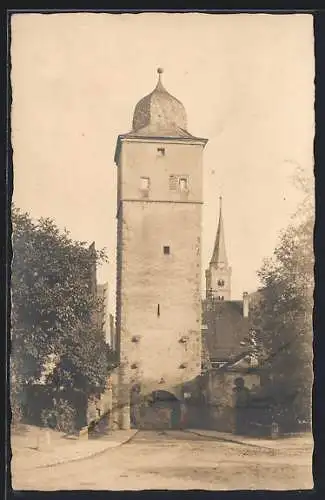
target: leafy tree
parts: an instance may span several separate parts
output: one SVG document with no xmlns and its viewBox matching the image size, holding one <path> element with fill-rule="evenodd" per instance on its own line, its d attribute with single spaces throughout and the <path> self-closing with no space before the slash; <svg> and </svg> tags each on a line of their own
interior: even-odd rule
<svg viewBox="0 0 325 500">
<path fill-rule="evenodd" d="M 240 345 L 245 348 L 244 354 L 245 358 L 250 362 L 251 366 L 258 366 L 259 362 L 267 357 L 267 352 L 265 346 L 260 330 L 257 330 L 252 327 L 249 331 L 247 336 L 240 341 Z"/>
<path fill-rule="evenodd" d="M 72 240 L 67 230 L 61 232 L 51 219 L 42 218 L 34 222 L 28 214 L 13 207 L 12 216 L 13 233 L 12 238 L 13 256 L 11 282 L 12 292 L 11 330 L 12 334 L 11 375 L 12 394 L 19 394 L 27 384 L 37 381 L 45 371 L 52 357 L 55 369 L 46 374 L 47 383 L 52 384 L 53 389 L 72 387 L 88 393 L 96 389 L 100 390 L 105 386 L 108 370 L 112 363 L 112 356 L 95 319 L 101 305 L 95 292 L 95 278 L 96 264 L 106 259 L 104 251 L 97 252 L 82 242 Z"/>
<path fill-rule="evenodd" d="M 266 259 L 258 274 L 262 284 L 259 301 L 253 311 L 255 327 L 262 333 L 264 345 L 268 356 L 267 361 L 274 380 L 274 394 L 279 404 L 279 408 L 285 408 L 289 411 L 295 422 L 310 421 L 312 374 L 312 323 L 313 301 L 313 268 L 314 264 L 313 249 L 313 234 L 314 220 L 312 212 L 311 184 L 298 176 L 298 180 L 304 187 L 305 198 L 294 217 L 292 223 L 281 235 L 279 243 L 275 250 L 272 258 Z"/>
</svg>

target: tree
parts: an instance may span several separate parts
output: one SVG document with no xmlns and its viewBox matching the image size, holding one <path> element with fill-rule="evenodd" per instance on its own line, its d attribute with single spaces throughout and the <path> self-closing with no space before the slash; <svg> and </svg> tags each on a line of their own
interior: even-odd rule
<svg viewBox="0 0 325 500">
<path fill-rule="evenodd" d="M 311 208 L 312 207 L 310 183 L 304 182 L 306 189 L 303 204 L 294 216 L 292 224 L 281 234 L 280 240 L 271 259 L 266 259 L 258 274 L 263 287 L 260 290 L 260 299 L 253 312 L 255 326 L 262 333 L 264 345 L 268 356 L 268 363 L 274 378 L 274 393 L 281 407 L 288 407 L 295 422 L 310 421 L 312 374 L 312 323 L 313 301 L 313 268 L 314 264 L 313 249 L 313 234 L 314 220 Z"/>
<path fill-rule="evenodd" d="M 251 328 L 248 333 L 247 337 L 243 338 L 240 342 L 240 345 L 246 349 L 244 355 L 246 360 L 247 359 L 252 367 L 258 366 L 261 361 L 267 356 L 267 352 L 265 348 L 264 340 L 261 334 L 260 330 L 254 329 L 256 328 Z"/>
<path fill-rule="evenodd" d="M 94 319 L 101 306 L 93 287 L 96 264 L 106 259 L 105 252 L 90 250 L 86 243 L 72 240 L 67 230 L 61 232 L 51 219 L 42 218 L 34 222 L 28 214 L 13 207 L 12 216 L 13 233 L 12 237 L 13 253 L 11 282 L 12 298 L 11 333 L 11 380 L 12 394 L 22 394 L 24 387 L 39 380 L 50 360 L 54 361 L 54 367 L 46 376 L 47 383 L 54 389 L 65 387 L 72 387 L 88 393 L 94 390 L 102 390 L 106 383 L 112 356 L 97 323 Z"/>
</svg>

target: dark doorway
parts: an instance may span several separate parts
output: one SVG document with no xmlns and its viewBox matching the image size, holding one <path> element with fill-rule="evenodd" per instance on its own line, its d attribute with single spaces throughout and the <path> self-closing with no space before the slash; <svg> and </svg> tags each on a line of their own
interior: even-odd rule
<svg viewBox="0 0 325 500">
<path fill-rule="evenodd" d="M 147 399 L 146 406 L 143 417 L 143 425 L 145 428 L 158 429 L 179 429 L 181 426 L 181 405 L 179 400 L 170 392 L 162 390 L 156 390 L 158 391 L 153 391 Z"/>
</svg>

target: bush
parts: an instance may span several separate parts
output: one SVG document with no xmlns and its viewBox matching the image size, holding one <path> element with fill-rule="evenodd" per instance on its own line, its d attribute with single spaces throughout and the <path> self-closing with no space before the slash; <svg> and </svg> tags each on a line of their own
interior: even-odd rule
<svg viewBox="0 0 325 500">
<path fill-rule="evenodd" d="M 18 399 L 18 398 L 13 395 L 12 394 L 11 401 L 11 424 L 14 426 L 18 425 L 21 421 L 23 417 L 23 411 L 20 403 Z"/>
<path fill-rule="evenodd" d="M 73 406 L 67 401 L 63 399 L 59 399 L 56 403 L 56 400 L 52 408 L 42 410 L 41 415 L 41 420 L 44 426 L 49 427 L 58 431 L 63 432 L 70 433 L 75 431 L 75 426 L 76 412 Z"/>
</svg>

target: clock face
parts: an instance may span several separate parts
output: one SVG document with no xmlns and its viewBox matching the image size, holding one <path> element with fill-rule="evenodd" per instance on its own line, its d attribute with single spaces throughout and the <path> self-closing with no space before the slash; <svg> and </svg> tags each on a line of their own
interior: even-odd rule
<svg viewBox="0 0 325 500">
<path fill-rule="evenodd" d="M 223 287 L 225 284 L 224 280 L 220 279 L 217 283 L 219 287 Z"/>
</svg>

